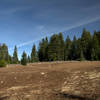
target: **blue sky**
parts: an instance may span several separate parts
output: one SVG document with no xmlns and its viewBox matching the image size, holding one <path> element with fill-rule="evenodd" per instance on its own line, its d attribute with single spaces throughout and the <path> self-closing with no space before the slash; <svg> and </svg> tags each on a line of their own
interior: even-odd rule
<svg viewBox="0 0 100 100">
<path fill-rule="evenodd" d="M 80 36 L 83 28 L 85 27 L 86 29 L 91 31 L 93 34 L 94 29 L 98 30 L 96 31 L 100 30 L 100 0 L 0 0 L 0 43 L 5 43 L 8 45 L 10 54 L 12 55 L 14 45 L 17 45 L 18 49 L 19 59 L 21 55 L 23 50 L 25 50 L 29 55 L 31 50 L 33 44 L 34 44 L 38 45 L 39 41 L 43 37 L 52 35 L 54 33 L 63 32 L 64 36 L 69 35 L 72 39 L 73 35 Z"/>
</svg>

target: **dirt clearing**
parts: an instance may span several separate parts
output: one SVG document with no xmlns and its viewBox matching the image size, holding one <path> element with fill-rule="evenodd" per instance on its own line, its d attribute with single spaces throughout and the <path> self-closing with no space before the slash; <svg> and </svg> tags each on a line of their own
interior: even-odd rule
<svg viewBox="0 0 100 100">
<path fill-rule="evenodd" d="M 81 62 L 75 61 L 77 62 L 71 61 L 73 62 L 53 62 L 49 63 L 45 62 L 46 63 L 40 63 L 28 64 L 27 66 L 15 65 L 8 65 L 8 67 L 6 68 L 0 68 L 0 100 L 100 100 L 100 62 Z"/>
</svg>

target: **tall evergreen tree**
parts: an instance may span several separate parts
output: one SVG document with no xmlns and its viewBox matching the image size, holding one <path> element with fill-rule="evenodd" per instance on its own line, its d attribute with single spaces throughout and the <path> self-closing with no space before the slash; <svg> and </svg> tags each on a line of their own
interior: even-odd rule
<svg viewBox="0 0 100 100">
<path fill-rule="evenodd" d="M 91 53 L 91 60 L 98 60 L 98 56 L 99 58 L 98 54 L 99 56 L 99 49 L 100 51 L 99 46 L 99 42 L 97 37 L 96 32 L 94 32 L 92 40 L 92 44 Z"/>
<path fill-rule="evenodd" d="M 76 51 L 77 55 L 77 59 L 75 60 L 81 60 L 79 61 L 85 60 L 85 59 L 82 48 L 81 42 L 81 38 L 78 38 L 77 43 L 77 51 L 76 49 L 77 53 Z"/>
<path fill-rule="evenodd" d="M 41 40 L 43 41 L 39 43 L 39 50 L 38 51 L 39 61 L 43 61 L 44 59 L 44 58 L 43 45 L 44 39 Z"/>
<path fill-rule="evenodd" d="M 91 51 L 91 58 L 92 62 L 93 60 L 97 59 L 97 56 L 96 56 L 94 48 L 92 48 Z"/>
<path fill-rule="evenodd" d="M 18 58 L 17 51 L 17 47 L 15 45 L 13 56 L 13 63 L 16 64 L 18 63 Z"/>
<path fill-rule="evenodd" d="M 86 29 L 83 29 L 82 37 L 81 38 L 81 42 L 83 53 L 85 57 L 85 59 L 88 59 L 86 60 L 90 59 L 90 47 L 91 49 L 90 45 L 91 41 L 91 37 L 90 32 L 87 32 Z"/>
<path fill-rule="evenodd" d="M 65 42 L 65 44 L 64 57 L 65 62 L 66 60 L 70 60 L 71 58 L 70 57 L 71 45 L 72 43 L 68 35 Z"/>
<path fill-rule="evenodd" d="M 96 36 L 98 40 L 99 44 L 98 51 L 100 51 L 100 31 L 96 32 L 96 30 L 93 32 L 96 33 Z M 100 61 L 100 52 L 98 52 L 98 58 Z"/>
<path fill-rule="evenodd" d="M 41 61 L 48 61 L 48 38 L 46 36 L 46 38 L 41 40 L 43 41 L 39 43 L 39 49 L 38 54 L 40 62 Z"/>
<path fill-rule="evenodd" d="M 5 62 L 8 63 L 9 63 L 9 58 L 8 47 L 7 48 L 6 44 L 2 44 L 1 46 L 0 44 L 0 59 L 7 61 Z"/>
<path fill-rule="evenodd" d="M 80 59 L 78 60 L 82 61 L 85 60 L 82 49 L 80 52 Z"/>
<path fill-rule="evenodd" d="M 45 52 L 44 57 L 45 57 L 44 61 L 48 61 L 48 38 L 46 36 L 45 41 L 44 46 L 45 44 L 44 49 Z"/>
<path fill-rule="evenodd" d="M 94 34 L 95 32 L 98 40 L 99 44 L 100 47 L 100 31 L 96 32 L 96 30 L 95 29 Z"/>
<path fill-rule="evenodd" d="M 58 47 L 59 46 L 58 52 L 59 50 L 59 54 L 57 55 L 59 55 L 58 59 L 59 61 L 64 60 L 64 48 L 65 46 L 62 33 L 60 31 L 59 35 L 58 33 L 59 43 Z"/>
<path fill-rule="evenodd" d="M 29 55 L 28 54 L 27 61 L 29 64 L 31 61 L 31 59 Z"/>
<path fill-rule="evenodd" d="M 51 36 L 48 48 L 48 55 L 49 61 L 55 61 L 59 60 L 59 47 L 60 49 L 59 45 L 60 43 L 59 38 L 57 34 L 55 34 Z"/>
<path fill-rule="evenodd" d="M 33 45 L 31 55 L 31 62 L 36 62 L 37 57 L 36 54 L 37 56 L 36 51 L 36 47 L 37 46 Z"/>
<path fill-rule="evenodd" d="M 27 56 L 25 52 L 25 50 L 22 55 L 21 62 L 22 65 L 27 65 Z"/>
<path fill-rule="evenodd" d="M 9 63 L 12 64 L 13 62 L 12 56 L 9 55 Z"/>
<path fill-rule="evenodd" d="M 71 60 L 76 60 L 77 58 L 77 43 L 76 36 L 74 36 L 73 39 L 71 47 L 71 55 L 70 53 Z"/>
</svg>

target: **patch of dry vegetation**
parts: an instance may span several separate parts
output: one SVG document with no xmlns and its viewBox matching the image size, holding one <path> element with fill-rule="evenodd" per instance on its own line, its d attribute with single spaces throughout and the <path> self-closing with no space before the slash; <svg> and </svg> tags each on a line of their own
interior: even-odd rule
<svg viewBox="0 0 100 100">
<path fill-rule="evenodd" d="M 42 63 L 28 64 L 27 68 L 19 65 L 15 65 L 17 66 L 15 68 L 14 65 L 7 66 L 9 67 L 0 69 L 0 100 L 100 100 L 100 62 L 61 62 L 61 63 L 56 62 L 54 63 Z"/>
</svg>

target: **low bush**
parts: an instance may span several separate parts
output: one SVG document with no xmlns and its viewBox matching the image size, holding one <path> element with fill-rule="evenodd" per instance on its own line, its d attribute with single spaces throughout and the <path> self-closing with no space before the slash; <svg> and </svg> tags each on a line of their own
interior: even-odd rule
<svg viewBox="0 0 100 100">
<path fill-rule="evenodd" d="M 6 67 L 6 62 L 4 60 L 0 60 L 0 67 Z"/>
</svg>

